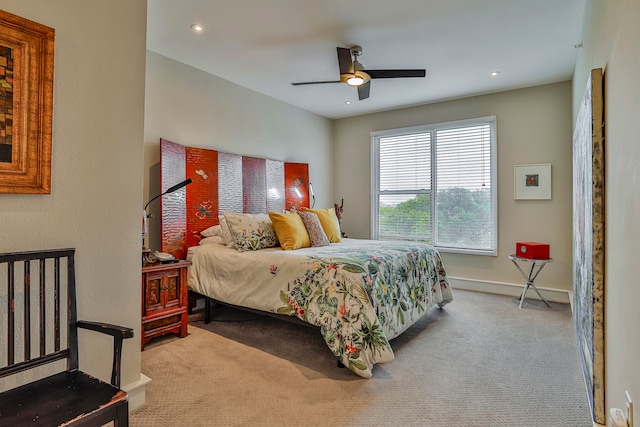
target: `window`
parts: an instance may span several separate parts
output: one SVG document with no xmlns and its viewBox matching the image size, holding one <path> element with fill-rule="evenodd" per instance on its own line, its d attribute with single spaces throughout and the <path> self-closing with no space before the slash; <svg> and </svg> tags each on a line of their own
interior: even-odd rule
<svg viewBox="0 0 640 427">
<path fill-rule="evenodd" d="M 443 251 L 493 255 L 497 255 L 497 205 L 495 116 L 475 119 L 384 131 L 372 132 L 372 238 L 377 239 L 416 240 L 429 242 Z"/>
</svg>

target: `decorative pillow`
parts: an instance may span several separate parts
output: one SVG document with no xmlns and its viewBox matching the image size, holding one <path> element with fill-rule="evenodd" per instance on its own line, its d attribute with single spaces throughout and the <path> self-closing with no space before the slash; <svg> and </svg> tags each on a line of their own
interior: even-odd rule
<svg viewBox="0 0 640 427">
<path fill-rule="evenodd" d="M 215 225 L 204 230 L 200 233 L 203 237 L 207 237 L 220 236 L 222 232 L 221 227 L 220 225 Z"/>
<path fill-rule="evenodd" d="M 223 214 L 219 214 L 219 221 L 221 229 L 221 235 L 225 243 L 224 243 L 227 247 L 231 248 L 235 248 L 235 244 L 233 236 L 232 236 L 228 226 L 225 218 Z"/>
<path fill-rule="evenodd" d="M 248 214 L 230 213 L 224 212 L 223 215 L 230 232 L 232 236 L 237 250 L 241 252 L 252 250 L 256 250 L 278 246 L 278 239 L 268 214 Z"/>
<path fill-rule="evenodd" d="M 209 236 L 211 237 L 206 237 L 200 240 L 199 245 L 214 244 L 218 244 L 226 246 L 226 244 L 222 236 Z"/>
<path fill-rule="evenodd" d="M 271 220 L 281 247 L 286 250 L 292 250 L 311 246 L 309 235 L 301 217 L 296 211 L 288 214 L 284 214 L 273 212 L 269 212 L 269 216 Z"/>
<path fill-rule="evenodd" d="M 341 242 L 341 237 L 340 227 L 334 208 L 330 208 L 328 209 L 307 209 L 306 211 L 315 213 L 317 215 L 326 235 L 331 243 Z"/>
<path fill-rule="evenodd" d="M 322 226 L 318 217 L 315 213 L 307 211 L 303 211 L 298 213 L 301 218 L 308 233 L 310 240 L 311 246 L 315 247 L 324 246 L 330 245 L 330 242 Z"/>
</svg>

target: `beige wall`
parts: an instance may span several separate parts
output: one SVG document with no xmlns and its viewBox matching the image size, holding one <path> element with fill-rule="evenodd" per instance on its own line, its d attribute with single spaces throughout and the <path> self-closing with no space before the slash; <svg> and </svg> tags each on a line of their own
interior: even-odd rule
<svg viewBox="0 0 640 427">
<path fill-rule="evenodd" d="M 220 78 L 149 51 L 147 57 L 146 97 L 144 146 L 145 200 L 149 195 L 149 186 L 157 176 L 157 168 L 153 168 L 159 161 L 159 139 L 164 138 L 180 144 L 218 150 L 231 153 L 276 159 L 286 161 L 308 163 L 310 178 L 316 194 L 316 206 L 325 206 L 330 202 L 333 182 L 332 169 L 332 121 L 247 89 Z M 148 241 L 151 249 L 157 249 L 159 238 L 153 234 Z M 157 225 L 157 220 L 151 219 L 152 225 Z M 150 231 L 158 233 L 153 226 Z"/>
<path fill-rule="evenodd" d="M 497 121 L 498 171 L 498 257 L 443 253 L 447 273 L 454 277 L 490 283 L 507 283 L 522 285 L 522 277 L 508 259 L 508 255 L 515 252 L 515 241 L 536 241 L 549 243 L 554 262 L 548 265 L 536 281 L 538 286 L 564 290 L 571 290 L 571 220 L 572 192 L 571 157 L 571 82 L 554 84 L 481 96 L 338 120 L 335 126 L 335 142 L 334 151 L 335 167 L 334 200 L 345 199 L 343 228 L 350 237 L 370 238 L 370 132 L 374 131 L 493 115 Z M 552 163 L 552 201 L 514 201 L 514 164 Z"/>
<path fill-rule="evenodd" d="M 16 195 L 0 194 L 0 252 L 75 247 L 79 318 L 120 324 L 140 329 L 140 205 L 142 198 L 142 154 L 144 93 L 146 2 L 125 0 L 94 0 L 89 2 L 74 0 L 1 0 L 0 6 L 3 10 L 52 27 L 56 30 L 52 170 L 52 191 L 50 195 Z M 106 380 L 110 380 L 112 339 L 82 330 L 80 360 L 81 368 Z M 140 375 L 140 341 L 138 337 L 126 341 L 123 352 L 123 386 L 137 381 Z M 0 388 L 15 385 L 16 379 L 1 379 Z"/>
<path fill-rule="evenodd" d="M 600 0 L 588 0 L 586 12 L 583 39 L 583 47 L 579 52 L 574 75 L 573 100 L 575 118 L 590 70 L 594 68 L 604 68 L 605 128 L 605 195 L 606 201 L 605 224 L 605 248 L 606 252 L 605 269 L 605 396 L 607 408 L 612 407 L 624 408 L 624 391 L 628 390 L 638 406 L 640 399 L 640 313 L 637 306 L 640 299 L 640 264 L 638 260 L 637 244 L 640 239 L 640 70 L 640 33 L 637 28 L 640 21 L 640 3 L 636 0 L 622 0 L 611 2 Z M 635 425 L 640 425 L 640 410 L 636 409 L 634 419 Z"/>
</svg>

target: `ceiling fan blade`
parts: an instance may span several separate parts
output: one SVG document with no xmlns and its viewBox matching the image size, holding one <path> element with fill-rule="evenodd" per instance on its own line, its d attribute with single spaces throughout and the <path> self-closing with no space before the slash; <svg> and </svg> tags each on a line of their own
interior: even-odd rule
<svg viewBox="0 0 640 427">
<path fill-rule="evenodd" d="M 357 87 L 358 91 L 359 100 L 363 100 L 368 98 L 369 97 L 370 89 L 370 80 L 369 80 Z"/>
<path fill-rule="evenodd" d="M 422 69 L 397 69 L 375 70 L 371 70 L 367 69 L 365 73 L 369 74 L 372 79 L 393 78 L 426 77 L 426 70 Z"/>
<path fill-rule="evenodd" d="M 338 60 L 340 75 L 347 74 L 353 74 L 354 70 L 353 69 L 353 63 L 352 61 L 351 50 L 347 48 L 337 47 L 337 52 Z"/>
<path fill-rule="evenodd" d="M 322 84 L 333 83 L 341 83 L 340 79 L 336 81 L 322 81 L 302 82 L 296 82 L 290 83 L 295 86 L 304 85 Z"/>
</svg>

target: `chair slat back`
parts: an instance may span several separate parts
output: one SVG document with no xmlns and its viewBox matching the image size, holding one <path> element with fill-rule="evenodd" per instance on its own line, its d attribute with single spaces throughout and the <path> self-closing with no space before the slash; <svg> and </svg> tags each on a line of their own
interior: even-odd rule
<svg viewBox="0 0 640 427">
<path fill-rule="evenodd" d="M 6 352 L 0 352 L 0 378 L 59 360 L 68 359 L 67 370 L 73 370 L 78 368 L 75 290 L 75 249 L 57 249 L 59 250 L 36 251 L 0 254 L 0 304 L 5 305 L 5 310 L 0 305 L 0 316 L 6 315 L 6 327 L 0 331 L 0 349 L 6 346 Z"/>
</svg>

